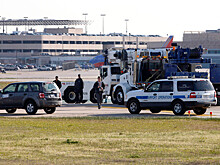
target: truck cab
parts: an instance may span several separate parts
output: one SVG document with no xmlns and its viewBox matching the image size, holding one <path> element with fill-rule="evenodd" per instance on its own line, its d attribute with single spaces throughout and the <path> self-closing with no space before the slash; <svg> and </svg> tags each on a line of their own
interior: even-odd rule
<svg viewBox="0 0 220 165">
<path fill-rule="evenodd" d="M 117 84 L 118 84 L 120 80 L 121 72 L 120 66 L 116 64 L 117 65 L 103 65 L 100 70 L 100 75 L 102 79 L 102 80 L 105 85 L 104 95 L 108 96 L 111 95 L 113 87 Z"/>
</svg>

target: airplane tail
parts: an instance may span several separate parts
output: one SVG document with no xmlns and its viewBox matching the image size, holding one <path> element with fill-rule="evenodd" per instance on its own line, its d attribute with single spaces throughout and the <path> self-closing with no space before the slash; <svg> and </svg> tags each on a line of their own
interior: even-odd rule
<svg viewBox="0 0 220 165">
<path fill-rule="evenodd" d="M 168 38 L 163 45 L 162 48 L 171 48 L 171 45 L 173 41 L 173 36 L 169 36 Z"/>
<path fill-rule="evenodd" d="M 100 66 L 104 65 L 105 58 L 102 54 L 97 56 L 96 56 L 89 61 L 89 62 L 95 66 L 96 67 L 102 67 Z"/>
</svg>

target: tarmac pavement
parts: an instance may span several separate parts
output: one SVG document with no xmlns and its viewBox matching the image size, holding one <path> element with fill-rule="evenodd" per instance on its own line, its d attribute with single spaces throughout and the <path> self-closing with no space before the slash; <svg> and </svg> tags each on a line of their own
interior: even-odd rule
<svg viewBox="0 0 220 165">
<path fill-rule="evenodd" d="M 9 114 L 4 110 L 0 110 L 0 117 L 35 117 L 33 118 L 40 117 L 50 117 L 54 118 L 71 117 L 104 117 L 119 118 L 123 117 L 124 118 L 145 118 L 166 117 L 175 117 L 175 116 L 172 111 L 161 111 L 160 113 L 154 114 L 152 113 L 148 110 L 142 110 L 139 115 L 130 114 L 128 110 L 128 109 L 123 106 L 116 105 L 110 104 L 103 104 L 102 108 L 98 109 L 96 104 L 89 103 L 83 104 L 68 104 L 64 103 L 61 107 L 57 107 L 56 113 L 52 114 L 47 114 L 42 110 L 38 110 L 37 114 L 35 115 L 27 115 L 26 111 L 23 109 L 19 109 L 13 114 Z M 183 117 L 189 117 L 210 118 L 220 118 L 220 106 L 214 106 L 210 108 L 209 108 L 205 114 L 203 115 L 197 115 L 192 112 L 194 111 L 190 111 L 190 116 L 187 111 Z M 211 111 L 212 115 L 209 115 Z"/>
<path fill-rule="evenodd" d="M 120 117 L 130 118 L 165 117 L 173 117 L 175 116 L 172 111 L 161 111 L 160 113 L 154 114 L 147 110 L 142 110 L 139 115 L 133 115 L 129 113 L 128 109 L 123 106 L 116 105 L 110 104 L 103 104 L 102 109 L 98 109 L 96 104 L 92 104 L 90 101 L 85 104 L 67 104 L 64 102 L 61 108 L 59 106 L 54 114 L 47 114 L 42 110 L 38 110 L 37 115 L 28 115 L 24 109 L 19 109 L 13 114 L 9 114 L 4 110 L 0 110 L 0 117 L 111 117 L 115 118 Z M 57 74 L 61 81 L 75 81 L 79 73 L 85 81 L 95 81 L 99 72 L 98 70 L 79 70 L 73 69 L 66 71 L 59 70 L 53 71 L 43 71 L 29 70 L 9 71 L 5 74 L 0 74 L 0 82 L 7 81 L 38 81 L 36 80 L 45 81 L 52 81 Z M 207 112 L 203 115 L 197 116 L 191 110 L 190 116 L 188 114 L 188 110 L 185 114 L 184 117 L 190 117 L 211 118 L 209 117 L 216 118 L 220 118 L 220 106 L 213 106 L 207 110 Z M 212 116 L 210 116 L 210 112 L 212 112 Z M 110 101 L 107 102 L 110 103 Z"/>
</svg>

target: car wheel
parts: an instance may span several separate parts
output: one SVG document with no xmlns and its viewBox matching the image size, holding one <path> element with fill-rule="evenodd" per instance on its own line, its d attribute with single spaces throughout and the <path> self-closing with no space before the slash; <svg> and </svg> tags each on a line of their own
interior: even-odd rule
<svg viewBox="0 0 220 165">
<path fill-rule="evenodd" d="M 199 108 L 194 108 L 194 110 L 193 110 L 196 115 L 201 115 L 205 113 L 207 109 L 208 108 L 197 107 Z"/>
<path fill-rule="evenodd" d="M 65 90 L 64 95 L 64 99 L 66 103 L 75 103 L 76 101 L 76 96 L 75 87 L 70 87 L 72 88 L 67 88 L 69 89 Z"/>
<path fill-rule="evenodd" d="M 184 115 L 185 111 L 186 111 L 185 108 L 184 103 L 180 101 L 175 101 L 172 106 L 173 113 L 176 115 Z"/>
<path fill-rule="evenodd" d="M 25 105 L 25 107 L 27 114 L 31 115 L 36 114 L 36 113 L 38 109 L 38 108 L 34 101 L 28 101 Z"/>
<path fill-rule="evenodd" d="M 217 106 L 219 106 L 220 104 L 220 99 L 218 97 L 217 99 Z"/>
<path fill-rule="evenodd" d="M 12 108 L 10 109 L 6 109 L 6 112 L 9 113 L 15 113 L 17 109 L 16 108 Z"/>
<path fill-rule="evenodd" d="M 118 88 L 115 93 L 116 102 L 120 105 L 123 105 L 124 103 L 124 94 L 122 89 L 120 88 Z"/>
<path fill-rule="evenodd" d="M 90 91 L 90 101 L 93 103 L 97 103 L 97 99 L 96 94 L 94 88 Z"/>
<path fill-rule="evenodd" d="M 56 107 L 51 107 L 53 108 L 44 108 L 44 110 L 47 114 L 51 114 L 55 112 L 56 111 Z"/>
<path fill-rule="evenodd" d="M 128 109 L 131 114 L 139 114 L 141 110 L 139 102 L 135 99 L 133 99 L 129 101 L 128 104 Z"/>
<path fill-rule="evenodd" d="M 161 112 L 161 109 L 156 109 L 152 108 L 149 110 L 153 113 L 157 113 Z"/>
</svg>

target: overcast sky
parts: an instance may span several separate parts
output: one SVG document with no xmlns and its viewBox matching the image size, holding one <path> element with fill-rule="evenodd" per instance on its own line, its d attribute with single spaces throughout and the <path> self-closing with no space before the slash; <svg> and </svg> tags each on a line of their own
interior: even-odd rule
<svg viewBox="0 0 220 165">
<path fill-rule="evenodd" d="M 182 40 L 183 31 L 204 31 L 208 29 L 216 29 L 220 28 L 218 19 L 220 14 L 220 0 L 140 0 L 75 0 L 38 0 L 34 1 L 26 0 L 4 0 L 6 1 L 1 1 L 0 16 L 5 17 L 8 19 L 20 19 L 27 16 L 30 19 L 41 19 L 46 16 L 50 19 L 86 19 L 81 13 L 88 13 L 87 19 L 94 21 L 88 28 L 88 33 L 100 33 L 102 30 L 102 19 L 100 14 L 106 14 L 105 21 L 105 33 L 110 33 L 114 32 L 119 33 L 126 33 L 125 19 L 129 19 L 128 24 L 128 33 L 135 34 L 142 34 L 146 35 L 153 34 L 157 34 L 163 36 L 174 35 L 174 40 Z"/>
</svg>

